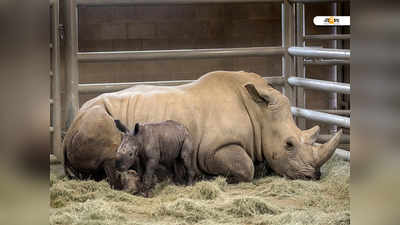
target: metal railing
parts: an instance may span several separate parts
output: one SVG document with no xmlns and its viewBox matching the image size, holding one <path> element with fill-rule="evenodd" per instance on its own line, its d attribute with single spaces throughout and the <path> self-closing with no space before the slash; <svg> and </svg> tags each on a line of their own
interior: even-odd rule
<svg viewBox="0 0 400 225">
<path fill-rule="evenodd" d="M 52 150 L 55 155 L 62 161 L 61 146 L 62 146 L 61 139 L 61 128 L 62 124 L 61 111 L 60 83 L 60 44 L 59 27 L 60 29 L 59 20 L 59 0 L 50 0 L 50 7 L 51 11 L 52 25 L 51 42 L 49 46 L 51 49 L 51 69 L 49 74 L 51 79 L 51 98 L 49 101 L 52 117 L 51 115 L 52 121 L 50 123 L 49 131 L 51 136 L 52 142 Z"/>
<path fill-rule="evenodd" d="M 349 40 L 351 39 L 351 35 L 349 34 L 340 34 L 342 35 L 334 34 L 326 34 L 324 35 L 305 35 L 304 38 L 306 40 Z"/>
<path fill-rule="evenodd" d="M 159 50 L 137 51 L 125 51 L 103 52 L 83 52 L 77 53 L 79 62 L 83 62 L 117 61 L 142 60 L 151 60 L 174 59 L 190 59 L 213 58 L 229 57 L 252 56 L 259 56 L 282 55 L 285 53 L 284 49 L 280 47 L 252 47 L 248 48 L 233 48 L 211 49 L 193 49 L 171 50 Z"/>
<path fill-rule="evenodd" d="M 137 82 L 114 83 L 105 83 L 83 84 L 79 84 L 79 92 L 83 94 L 98 93 L 105 93 L 119 91 L 137 85 L 148 85 L 171 86 L 182 85 L 187 84 L 192 82 L 195 80 L 173 80 L 171 81 L 159 81 Z M 264 77 L 264 78 L 270 85 L 277 86 L 281 86 L 285 83 L 283 78 L 281 77 Z"/>
<path fill-rule="evenodd" d="M 93 84 L 79 84 L 79 75 L 78 66 L 79 62 L 92 62 L 140 60 L 182 59 L 195 58 L 211 58 L 245 56 L 266 56 L 273 55 L 282 56 L 282 77 L 270 77 L 266 78 L 272 85 L 283 85 L 283 92 L 296 107 L 292 107 L 293 115 L 297 117 L 299 123 L 303 123 L 301 127 L 305 128 L 305 122 L 303 118 L 346 127 L 350 127 L 350 118 L 306 109 L 304 88 L 309 88 L 326 91 L 350 94 L 350 86 L 342 83 L 313 80 L 305 78 L 305 65 L 311 64 L 328 65 L 349 64 L 350 51 L 341 49 L 306 47 L 305 40 L 348 40 L 352 36 L 339 34 L 319 35 L 306 35 L 304 27 L 304 3 L 323 2 L 341 2 L 341 0 L 220 0 L 67 0 L 65 4 L 65 54 L 66 76 L 66 103 L 64 120 L 67 128 L 72 121 L 79 108 L 79 93 L 95 93 L 116 91 L 136 85 L 144 84 L 163 85 L 175 85 L 188 83 L 192 81 L 165 81 Z M 78 52 L 78 6 L 117 6 L 143 4 L 191 4 L 214 3 L 249 3 L 247 2 L 281 3 L 282 46 L 269 47 L 237 48 L 215 49 L 192 49 L 170 50 L 135 51 L 85 52 Z M 54 131 L 60 128 L 55 126 Z M 51 2 L 59 2 L 56 0 L 51 0 Z M 53 105 L 58 101 L 54 99 Z"/>
<path fill-rule="evenodd" d="M 149 4 L 194 4 L 215 3 L 280 3 L 286 0 L 111 0 L 113 1 L 107 0 L 77 0 L 77 5 L 84 6 L 113 6 L 126 5 Z M 288 2 L 295 3 L 305 3 L 326 2 L 333 2 L 350 1 L 348 0 L 291 0 Z"/>
<path fill-rule="evenodd" d="M 291 107 L 291 111 L 294 116 L 299 116 L 308 119 L 312 120 L 329 124 L 339 125 L 339 126 L 347 128 L 350 128 L 350 118 L 321 112 L 313 110 L 306 109 L 295 107 Z"/>
<path fill-rule="evenodd" d="M 330 92 L 335 92 L 339 93 L 350 94 L 350 85 L 351 84 L 328 81 L 319 80 L 315 79 L 310 79 L 295 77 L 292 77 L 288 78 L 288 83 L 291 85 L 308 89 L 318 90 Z"/>
<path fill-rule="evenodd" d="M 307 65 L 343 65 L 350 64 L 350 61 L 348 60 L 340 60 L 332 59 L 328 60 L 322 59 L 310 59 L 312 60 L 307 59 L 309 60 L 304 60 L 304 64 Z"/>
<path fill-rule="evenodd" d="M 298 3 L 323 3 L 338 2 L 342 2 L 351 1 L 349 0 L 291 0 L 291 2 Z"/>
<path fill-rule="evenodd" d="M 350 94 L 350 84 L 337 82 L 338 70 L 336 65 L 341 65 L 350 64 L 350 60 L 351 54 L 350 50 L 340 49 L 337 40 L 351 40 L 351 34 L 337 34 L 337 30 L 335 27 L 332 34 L 314 35 L 306 35 L 305 26 L 305 7 L 304 3 L 325 2 L 332 2 L 333 6 L 332 15 L 337 16 L 336 3 L 341 1 L 303 0 L 291 0 L 295 3 L 296 11 L 296 46 L 292 46 L 288 48 L 288 53 L 296 58 L 296 74 L 288 78 L 287 81 L 294 89 L 296 94 L 296 101 L 291 110 L 301 128 L 305 128 L 305 121 L 303 118 L 333 125 L 330 128 L 333 133 L 338 126 L 350 128 L 350 118 L 345 116 L 350 116 L 350 110 L 337 110 L 337 93 Z M 311 89 L 329 92 L 329 110 L 313 110 L 305 109 L 306 101 L 304 89 Z M 332 66 L 331 73 L 325 78 L 331 81 L 326 81 L 306 78 L 306 65 L 321 65 Z M 332 47 L 328 48 L 312 47 L 306 46 L 306 41 L 310 40 L 326 40 L 332 42 Z M 348 137 L 345 141 L 349 141 Z"/>
<path fill-rule="evenodd" d="M 290 55 L 297 56 L 310 57 L 317 58 L 338 59 L 350 59 L 350 50 L 340 49 L 331 49 L 323 48 L 303 47 L 290 47 L 288 50 Z"/>
<path fill-rule="evenodd" d="M 282 0 L 77 0 L 77 5 L 82 6 L 113 6 L 128 5 L 132 5 L 147 4 L 145 5 L 154 4 L 193 4 L 216 3 L 258 3 L 256 2 L 263 3 L 279 3 L 284 1 Z"/>
</svg>

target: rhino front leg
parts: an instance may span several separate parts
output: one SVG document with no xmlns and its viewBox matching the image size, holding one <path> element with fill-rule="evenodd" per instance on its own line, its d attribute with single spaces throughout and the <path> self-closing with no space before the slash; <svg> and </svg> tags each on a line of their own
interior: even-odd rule
<svg viewBox="0 0 400 225">
<path fill-rule="evenodd" d="M 144 171 L 143 182 L 143 189 L 142 191 L 145 197 L 150 197 L 150 192 L 154 182 L 153 181 L 153 176 L 157 167 L 159 164 L 159 160 L 157 159 L 150 159 L 146 162 L 145 173 Z"/>
<path fill-rule="evenodd" d="M 246 152 L 243 148 L 237 145 L 229 145 L 221 148 L 217 150 L 213 157 L 206 162 L 207 167 L 210 173 L 216 175 L 222 175 L 227 177 L 227 183 L 249 182 L 253 180 L 254 174 L 254 167 L 253 162 Z"/>
</svg>

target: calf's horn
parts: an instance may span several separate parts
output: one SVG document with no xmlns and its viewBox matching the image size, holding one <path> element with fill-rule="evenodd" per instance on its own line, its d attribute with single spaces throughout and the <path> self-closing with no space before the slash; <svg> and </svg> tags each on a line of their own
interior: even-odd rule
<svg viewBox="0 0 400 225">
<path fill-rule="evenodd" d="M 328 142 L 324 144 L 319 146 L 318 153 L 317 161 L 316 163 L 318 167 L 322 166 L 326 161 L 328 161 L 335 151 L 336 148 L 339 143 L 340 138 L 342 134 L 342 130 L 341 130 L 335 134 Z"/>
</svg>

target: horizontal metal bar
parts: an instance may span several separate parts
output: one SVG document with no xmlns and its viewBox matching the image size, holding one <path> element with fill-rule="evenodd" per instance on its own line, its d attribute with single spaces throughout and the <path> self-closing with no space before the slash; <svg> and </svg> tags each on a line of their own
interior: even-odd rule
<svg viewBox="0 0 400 225">
<path fill-rule="evenodd" d="M 174 86 L 186 84 L 193 82 L 195 80 L 178 80 L 174 81 L 159 81 L 137 82 L 115 83 L 105 83 L 83 84 L 79 84 L 79 93 L 83 94 L 96 93 L 104 93 L 113 92 L 125 89 L 137 85 L 149 85 L 170 86 Z M 281 77 L 264 77 L 264 78 L 269 84 L 274 85 L 283 85 L 285 80 Z"/>
<path fill-rule="evenodd" d="M 350 84 L 344 83 L 335 82 L 312 79 L 296 77 L 289 77 L 288 79 L 288 83 L 293 86 L 304 87 L 302 88 L 317 90 L 332 92 L 336 92 L 346 94 L 350 94 Z"/>
<path fill-rule="evenodd" d="M 320 110 L 316 110 L 316 111 L 332 114 L 346 116 L 350 116 L 351 112 L 351 110 L 326 110 L 318 109 Z"/>
<path fill-rule="evenodd" d="M 305 35 L 304 38 L 306 40 L 347 40 L 351 39 L 351 35 L 349 34 L 325 34 L 321 35 Z"/>
<path fill-rule="evenodd" d="M 290 47 L 288 50 L 291 55 L 297 56 L 312 57 L 319 58 L 350 59 L 351 51 L 346 49 L 334 49 L 324 48 L 304 47 Z"/>
<path fill-rule="evenodd" d="M 232 57 L 249 56 L 262 56 L 279 55 L 283 55 L 285 50 L 280 47 L 252 47 L 250 48 L 228 48 L 222 49 L 193 49 L 171 50 L 165 50 L 137 51 L 125 51 L 103 52 L 79 52 L 77 55 L 79 61 L 84 62 L 114 61 L 139 60 L 173 59 L 184 59 L 207 58 Z"/>
<path fill-rule="evenodd" d="M 304 64 L 307 65 L 345 65 L 350 64 L 350 60 L 343 60 L 331 59 L 327 60 L 321 59 L 307 59 L 309 60 L 304 60 Z"/>
<path fill-rule="evenodd" d="M 290 0 L 290 2 L 297 3 L 319 3 L 334 2 L 347 2 L 351 0 Z"/>
<path fill-rule="evenodd" d="M 80 6 L 100 6 L 123 5 L 146 4 L 191 4 L 212 3 L 239 3 L 256 2 L 273 3 L 275 2 L 280 3 L 284 1 L 282 0 L 77 0 L 77 4 Z"/>
<path fill-rule="evenodd" d="M 318 142 L 324 143 L 330 140 L 334 135 L 324 134 L 318 136 L 317 141 Z M 350 142 L 350 135 L 346 134 L 343 134 L 340 139 L 340 143 L 343 144 L 349 144 Z"/>
<path fill-rule="evenodd" d="M 295 107 L 291 107 L 291 111 L 294 116 L 302 117 L 307 119 L 321 122 L 330 124 L 334 124 L 342 127 L 349 128 L 350 128 L 350 118 L 341 116 L 324 113 L 312 110 L 299 108 Z"/>
</svg>

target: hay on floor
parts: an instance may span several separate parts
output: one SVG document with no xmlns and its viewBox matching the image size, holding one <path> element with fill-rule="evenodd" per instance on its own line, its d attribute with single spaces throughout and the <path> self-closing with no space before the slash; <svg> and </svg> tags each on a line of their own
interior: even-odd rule
<svg viewBox="0 0 400 225">
<path fill-rule="evenodd" d="M 114 190 L 105 182 L 69 180 L 52 171 L 50 175 L 50 224 L 117 224 L 121 225 L 128 224 L 250 224 L 258 225 L 305 224 L 316 224 L 333 225 L 350 224 L 350 205 L 349 190 L 350 168 L 349 163 L 334 157 L 322 168 L 323 177 L 318 181 L 290 180 L 276 176 L 269 176 L 254 180 L 252 183 L 242 183 L 233 185 L 227 184 L 225 178 L 219 177 L 211 181 L 201 181 L 192 186 L 177 186 L 165 181 L 154 188 L 154 198 L 145 198 Z"/>
</svg>

